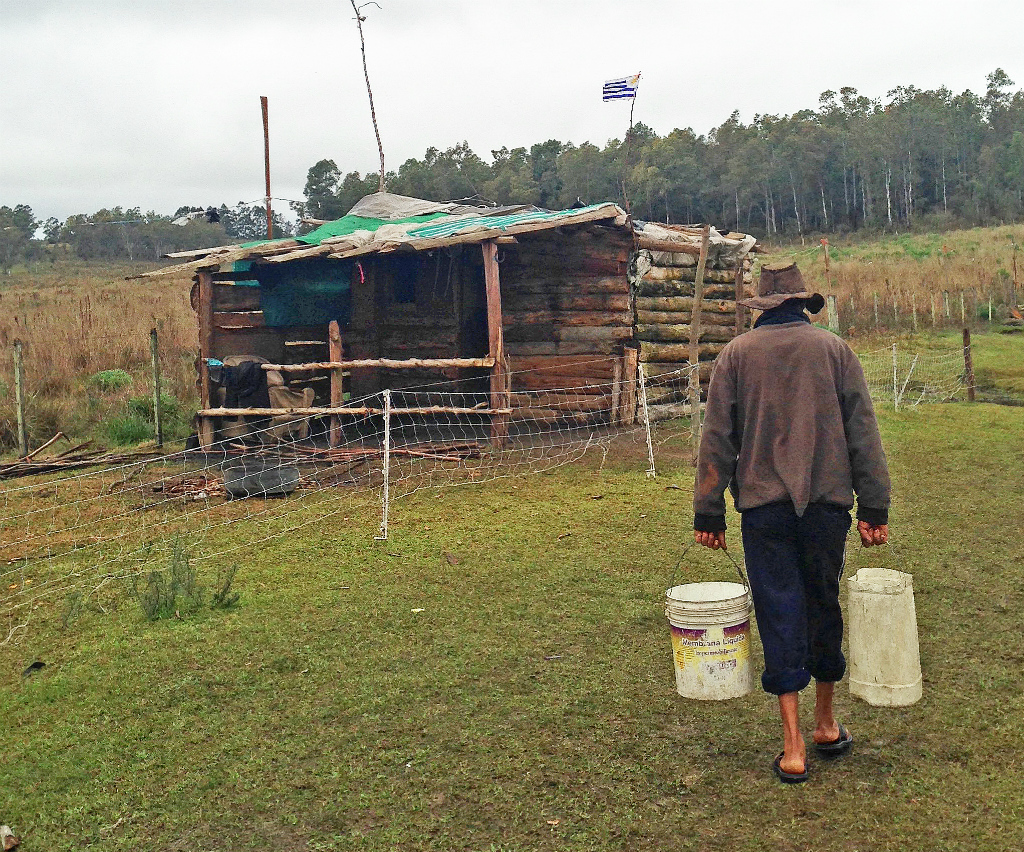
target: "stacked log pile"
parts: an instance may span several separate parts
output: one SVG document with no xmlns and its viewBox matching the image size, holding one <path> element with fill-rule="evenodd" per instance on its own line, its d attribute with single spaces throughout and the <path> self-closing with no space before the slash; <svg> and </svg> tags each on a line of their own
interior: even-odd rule
<svg viewBox="0 0 1024 852">
<path fill-rule="evenodd" d="M 672 406 L 673 414 L 686 396 L 692 318 L 695 307 L 695 287 L 698 258 L 689 253 L 652 251 L 650 268 L 635 286 L 636 334 L 640 349 L 640 359 L 650 380 L 648 403 L 653 406 Z M 741 267 L 705 268 L 703 280 L 699 329 L 699 374 L 703 394 L 708 383 L 715 358 L 740 329 L 749 328 L 749 312 L 741 308 L 738 326 L 736 298 L 738 285 L 745 295 L 751 295 L 751 259 L 748 254 L 741 262 Z M 743 276 L 737 286 L 738 272 Z"/>
</svg>

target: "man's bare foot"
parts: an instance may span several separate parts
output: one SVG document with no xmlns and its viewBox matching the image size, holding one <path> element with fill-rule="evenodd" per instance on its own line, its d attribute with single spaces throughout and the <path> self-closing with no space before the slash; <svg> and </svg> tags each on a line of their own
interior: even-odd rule
<svg viewBox="0 0 1024 852">
<path fill-rule="evenodd" d="M 801 774 L 805 772 L 807 767 L 806 750 L 802 741 L 800 741 L 799 746 L 784 752 L 779 764 L 781 769 L 785 772 L 793 774 Z"/>
<path fill-rule="evenodd" d="M 831 743 L 836 741 L 840 736 L 839 724 L 837 723 L 834 718 L 829 721 L 820 723 L 815 729 L 812 736 L 813 742 L 817 744 Z"/>
</svg>

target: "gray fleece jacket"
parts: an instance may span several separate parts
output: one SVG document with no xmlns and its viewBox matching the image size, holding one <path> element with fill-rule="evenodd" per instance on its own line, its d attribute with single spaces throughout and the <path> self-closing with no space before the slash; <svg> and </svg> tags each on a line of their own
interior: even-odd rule
<svg viewBox="0 0 1024 852">
<path fill-rule="evenodd" d="M 801 321 L 762 325 L 732 340 L 718 358 L 711 378 L 698 457 L 694 502 L 696 530 L 715 532 L 726 529 L 724 491 L 730 486 L 738 511 L 789 500 L 800 517 L 810 502 L 825 502 L 852 509 L 856 492 L 859 518 L 873 524 L 886 524 L 890 502 L 890 479 L 873 407 L 859 360 L 846 343 L 834 334 Z"/>
</svg>

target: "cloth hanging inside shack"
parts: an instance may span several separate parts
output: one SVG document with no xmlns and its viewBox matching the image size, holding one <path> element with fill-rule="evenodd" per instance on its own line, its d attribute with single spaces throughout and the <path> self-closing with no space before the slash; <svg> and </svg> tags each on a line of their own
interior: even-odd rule
<svg viewBox="0 0 1024 852">
<path fill-rule="evenodd" d="M 351 311 L 351 284 L 355 262 L 314 258 L 285 264 L 263 264 L 254 270 L 254 281 L 260 288 L 260 305 L 266 327 L 326 324 L 336 319 L 343 328 L 348 324 Z M 235 271 L 246 271 L 252 267 L 251 263 L 235 262 Z"/>
<path fill-rule="evenodd" d="M 266 372 L 262 368 L 261 363 L 256 361 L 245 361 L 236 366 L 221 366 L 219 383 L 225 390 L 224 408 L 270 408 L 270 402 Z"/>
</svg>

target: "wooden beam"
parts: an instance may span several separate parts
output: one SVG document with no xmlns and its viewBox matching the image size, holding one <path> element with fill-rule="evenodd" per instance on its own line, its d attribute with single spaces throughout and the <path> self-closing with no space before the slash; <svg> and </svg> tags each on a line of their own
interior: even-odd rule
<svg viewBox="0 0 1024 852">
<path fill-rule="evenodd" d="M 372 368 L 402 369 L 439 368 L 457 367 L 464 368 L 489 368 L 494 366 L 494 359 L 490 356 L 478 358 L 434 358 L 391 359 L 385 358 L 371 359 L 333 360 L 322 362 L 313 362 L 297 364 L 261 364 L 262 369 L 266 371 L 301 372 L 325 370 Z"/>
<path fill-rule="evenodd" d="M 624 348 L 622 373 L 623 377 L 623 398 L 620 403 L 622 411 L 621 423 L 626 426 L 632 426 L 636 420 L 638 399 L 637 390 L 639 350 L 631 347 Z"/>
<path fill-rule="evenodd" d="M 213 322 L 216 328 L 223 329 L 248 329 L 265 327 L 264 315 L 263 310 L 257 311 L 221 311 L 213 313 Z"/>
<path fill-rule="evenodd" d="M 329 358 L 331 362 L 341 362 L 343 358 L 343 345 L 338 322 L 333 320 L 329 323 L 328 332 Z M 338 367 L 331 370 L 330 381 L 330 402 L 332 407 L 341 407 L 343 403 L 343 368 Z M 332 448 L 340 445 L 342 439 L 341 420 L 336 416 L 332 416 L 329 428 L 329 443 Z"/>
<path fill-rule="evenodd" d="M 304 417 L 327 416 L 367 416 L 384 414 L 384 408 L 368 407 L 343 407 L 308 407 L 274 408 L 259 407 L 247 408 L 223 408 L 202 409 L 197 413 L 203 418 L 222 417 Z M 415 415 L 450 414 L 459 415 L 506 416 L 511 413 L 511 408 L 494 409 L 490 408 L 435 406 L 401 408 L 394 407 L 390 410 L 392 415 Z"/>
<path fill-rule="evenodd" d="M 200 400 L 201 408 L 210 409 L 211 393 L 208 359 L 212 357 L 214 328 L 213 323 L 213 285 L 211 273 L 207 270 L 200 270 L 197 274 L 199 286 L 199 344 Z M 211 447 L 214 441 L 214 422 L 207 417 L 201 417 L 198 432 L 200 446 L 204 449 Z"/>
<path fill-rule="evenodd" d="M 698 246 L 692 244 L 667 240 L 663 240 L 655 239 L 638 235 L 637 240 L 638 247 L 651 250 L 690 254 L 693 256 L 699 256 L 700 250 Z"/>
<path fill-rule="evenodd" d="M 696 464 L 700 427 L 700 383 L 698 375 L 692 374 L 690 378 L 690 395 L 691 433 L 693 440 L 693 459 Z M 703 226 L 700 249 L 694 284 L 694 303 L 700 306 L 703 296 L 704 275 L 707 259 L 710 235 L 710 224 Z M 699 363 L 699 347 L 701 335 L 701 311 L 697 310 L 691 313 L 689 341 L 689 363 L 694 370 Z"/>
<path fill-rule="evenodd" d="M 743 262 L 741 260 L 737 266 L 735 276 L 735 336 L 739 336 L 744 330 L 746 319 L 744 306 L 739 303 L 745 297 L 744 276 Z"/>
<path fill-rule="evenodd" d="M 492 409 L 502 409 L 507 407 L 506 400 L 509 394 L 508 379 L 504 348 L 499 270 L 497 259 L 497 246 L 495 240 L 488 240 L 482 244 L 484 268 L 489 348 L 489 356 L 493 361 L 491 369 L 490 387 L 491 405 Z M 492 441 L 500 446 L 507 436 L 508 426 L 507 418 L 496 415 L 492 422 Z"/>
</svg>

